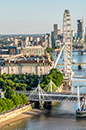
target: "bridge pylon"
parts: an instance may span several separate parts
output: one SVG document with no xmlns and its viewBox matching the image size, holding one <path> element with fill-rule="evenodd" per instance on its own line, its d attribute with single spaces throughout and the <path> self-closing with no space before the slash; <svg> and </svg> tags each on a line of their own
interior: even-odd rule
<svg viewBox="0 0 86 130">
<path fill-rule="evenodd" d="M 51 92 L 52 94 L 53 90 L 53 86 L 55 90 L 57 87 L 54 83 L 53 84 L 52 78 L 50 82 L 44 89 L 44 91 L 47 92 Z"/>
<path fill-rule="evenodd" d="M 46 100 L 50 101 L 51 97 L 48 97 L 46 92 L 40 87 L 40 83 L 39 83 L 36 89 L 31 93 L 30 94 L 28 98 L 28 100 L 37 102 L 35 104 L 35 106 L 38 108 L 42 108 L 44 104 L 44 100 Z"/>
</svg>

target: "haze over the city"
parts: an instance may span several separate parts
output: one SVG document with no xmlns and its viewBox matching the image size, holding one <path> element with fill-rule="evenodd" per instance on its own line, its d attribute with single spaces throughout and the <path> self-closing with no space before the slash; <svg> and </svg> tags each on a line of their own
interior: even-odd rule
<svg viewBox="0 0 86 130">
<path fill-rule="evenodd" d="M 73 28 L 76 33 L 77 28 L 77 24 L 76 20 L 83 17 L 84 22 L 84 26 L 86 23 L 86 19 L 85 21 L 86 15 L 86 1 L 84 0 L 59 0 L 42 0 L 14 0 L 16 1 L 8 0 L 4 0 L 0 2 L 0 34 L 41 34 L 50 33 L 53 29 L 53 24 L 58 24 L 59 30 L 60 28 L 62 32 L 63 14 L 63 13 L 65 9 L 69 9 L 71 16 L 72 26 L 72 30 Z"/>
</svg>

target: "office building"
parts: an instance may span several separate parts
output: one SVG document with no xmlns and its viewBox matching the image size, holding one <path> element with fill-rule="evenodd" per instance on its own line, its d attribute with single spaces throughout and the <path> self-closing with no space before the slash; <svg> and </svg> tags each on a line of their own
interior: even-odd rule
<svg viewBox="0 0 86 130">
<path fill-rule="evenodd" d="M 58 25 L 56 24 L 54 24 L 54 39 L 58 39 L 58 33 L 57 35 L 58 31 Z"/>
<path fill-rule="evenodd" d="M 81 19 L 76 21 L 78 22 L 77 25 L 77 38 L 78 36 L 80 40 L 83 39 L 84 41 L 84 34 L 83 25 L 83 21 Z"/>
<path fill-rule="evenodd" d="M 53 48 L 55 46 L 54 41 L 54 32 L 52 30 L 51 34 L 51 38 L 52 46 Z"/>
</svg>

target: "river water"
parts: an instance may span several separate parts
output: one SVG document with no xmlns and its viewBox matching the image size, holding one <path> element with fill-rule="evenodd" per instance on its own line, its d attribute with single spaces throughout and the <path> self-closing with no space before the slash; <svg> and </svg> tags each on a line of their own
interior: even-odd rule
<svg viewBox="0 0 86 130">
<path fill-rule="evenodd" d="M 42 114 L 39 116 L 38 116 L 31 118 L 24 119 L 20 121 L 18 121 L 14 123 L 9 126 L 7 126 L 2 130 L 86 130 L 86 119 L 76 119 L 75 115 L 75 111 L 78 107 L 78 104 L 74 103 L 59 103 L 59 104 L 52 108 L 52 110 L 49 110 L 46 114 Z M 77 52 L 73 52 L 73 61 L 77 63 L 81 63 L 80 62 L 84 63 L 85 62 L 86 64 L 86 53 L 83 54 L 85 55 L 81 55 Z M 86 67 L 86 65 L 84 65 L 82 66 L 82 70 L 78 70 L 78 66 L 77 65 L 73 65 L 75 66 L 72 66 L 72 68 L 74 72 L 75 75 L 85 75 Z M 73 91 L 77 91 L 77 88 L 75 86 L 85 85 L 86 83 L 86 82 L 72 82 L 73 87 Z M 84 93 L 85 91 L 86 93 L 86 88 L 84 87 L 80 87 L 80 92 Z M 63 58 L 61 58 L 59 62 L 61 63 L 63 62 Z M 61 66 L 61 70 L 62 68 L 64 66 Z"/>
</svg>

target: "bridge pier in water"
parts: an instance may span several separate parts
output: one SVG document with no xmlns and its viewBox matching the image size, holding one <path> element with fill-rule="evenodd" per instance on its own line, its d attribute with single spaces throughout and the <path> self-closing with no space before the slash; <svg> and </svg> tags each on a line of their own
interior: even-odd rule
<svg viewBox="0 0 86 130">
<path fill-rule="evenodd" d="M 81 51 L 81 55 L 83 55 L 83 51 Z"/>
<path fill-rule="evenodd" d="M 52 102 L 44 102 L 44 108 L 47 109 L 51 109 L 52 107 Z"/>
<path fill-rule="evenodd" d="M 35 105 L 34 107 L 38 109 L 39 109 L 43 108 L 43 104 L 45 104 L 41 101 L 37 101 L 36 100 Z"/>
<path fill-rule="evenodd" d="M 52 107 L 52 102 L 46 102 L 36 101 L 34 107 L 38 109 L 42 109 L 40 108 L 44 109 L 43 108 L 47 109 L 51 109 Z"/>
<path fill-rule="evenodd" d="M 82 69 L 82 65 L 80 63 L 78 66 L 79 71 L 80 70 Z"/>
</svg>

